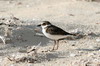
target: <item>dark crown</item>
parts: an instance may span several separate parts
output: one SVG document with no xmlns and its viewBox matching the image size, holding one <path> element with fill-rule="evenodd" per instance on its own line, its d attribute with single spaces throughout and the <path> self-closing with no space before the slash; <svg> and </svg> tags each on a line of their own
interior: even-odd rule
<svg viewBox="0 0 100 66">
<path fill-rule="evenodd" d="M 43 24 L 41 25 L 49 25 L 52 24 L 48 21 L 43 21 Z"/>
</svg>

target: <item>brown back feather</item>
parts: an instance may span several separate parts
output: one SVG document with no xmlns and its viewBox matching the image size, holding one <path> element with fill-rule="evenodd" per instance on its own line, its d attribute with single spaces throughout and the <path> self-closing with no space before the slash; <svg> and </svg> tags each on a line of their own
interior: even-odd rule
<svg viewBox="0 0 100 66">
<path fill-rule="evenodd" d="M 58 26 L 50 25 L 52 26 L 48 26 L 46 32 L 52 34 L 53 35 L 57 35 L 55 34 L 60 35 L 74 35 L 67 32 L 62 29 L 57 27 Z"/>
</svg>

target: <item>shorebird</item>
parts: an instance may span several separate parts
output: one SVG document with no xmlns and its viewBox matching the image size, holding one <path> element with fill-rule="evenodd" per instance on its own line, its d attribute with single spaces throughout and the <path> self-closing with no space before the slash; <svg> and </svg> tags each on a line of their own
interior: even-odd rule
<svg viewBox="0 0 100 66">
<path fill-rule="evenodd" d="M 76 35 L 74 34 L 69 33 L 58 27 L 52 24 L 48 21 L 43 21 L 43 23 L 36 26 L 41 27 L 42 27 L 42 33 L 48 38 L 52 40 L 54 40 L 54 45 L 52 49 L 52 51 L 55 50 L 57 50 L 59 46 L 59 40 L 61 40 L 65 38 L 69 35 Z M 55 47 L 56 47 L 56 48 L 55 49 Z"/>
</svg>

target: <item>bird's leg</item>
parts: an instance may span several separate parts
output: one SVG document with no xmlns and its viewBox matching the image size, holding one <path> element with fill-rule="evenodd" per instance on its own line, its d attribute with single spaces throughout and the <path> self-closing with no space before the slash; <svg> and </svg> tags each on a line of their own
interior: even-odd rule
<svg viewBox="0 0 100 66">
<path fill-rule="evenodd" d="M 56 42 L 56 40 L 54 40 L 54 45 L 51 51 L 55 50 Z"/>
<path fill-rule="evenodd" d="M 59 40 L 57 40 L 56 43 L 57 46 L 55 50 L 57 50 L 59 46 Z"/>
<path fill-rule="evenodd" d="M 55 46 L 57 45 L 57 41 L 55 40 L 54 39 L 54 44 L 52 49 L 51 50 L 43 51 L 41 52 L 46 52 L 50 51 L 51 52 L 55 50 Z"/>
</svg>

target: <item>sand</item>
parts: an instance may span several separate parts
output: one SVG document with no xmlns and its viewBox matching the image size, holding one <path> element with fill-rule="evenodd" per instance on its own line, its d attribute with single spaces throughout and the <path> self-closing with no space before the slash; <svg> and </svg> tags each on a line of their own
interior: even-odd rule
<svg viewBox="0 0 100 66">
<path fill-rule="evenodd" d="M 8 20 L 12 18 L 10 18 L 13 14 L 13 16 L 18 18 L 20 20 L 16 23 L 20 26 L 14 27 L 14 29 L 12 34 L 11 41 L 12 42 L 8 42 L 5 44 L 3 44 L 1 40 L 0 45 L 0 66 L 100 66 L 100 3 L 98 2 L 87 2 L 83 1 L 65 0 L 1 0 L 0 3 L 0 18 L 5 18 Z M 47 50 L 52 48 L 53 44 L 54 44 L 52 40 L 45 38 L 47 37 L 42 36 L 42 37 L 37 35 L 37 32 L 34 31 L 34 29 L 38 28 L 35 26 L 45 20 L 49 21 L 53 24 L 60 27 L 66 31 L 72 33 L 78 33 L 86 36 L 80 37 L 74 37 L 74 39 L 69 39 L 61 40 L 60 43 L 59 49 L 53 52 L 42 52 L 43 50 Z M 27 50 L 27 47 L 36 46 L 40 43 L 41 42 L 40 48 L 37 51 L 37 55 L 36 60 L 34 63 L 24 62 L 20 62 L 16 63 L 15 61 L 10 61 L 7 57 L 8 55 L 12 55 L 18 53 L 18 52 L 22 53 Z M 4 34 L 0 28 L 1 32 L 0 33 L 2 35 L 4 35 Z M 39 33 L 41 34 L 41 28 Z M 24 22 L 21 24 L 19 23 Z M 2 22 L 1 20 L 0 23 Z M 15 20 L 14 22 L 16 22 Z"/>
</svg>

